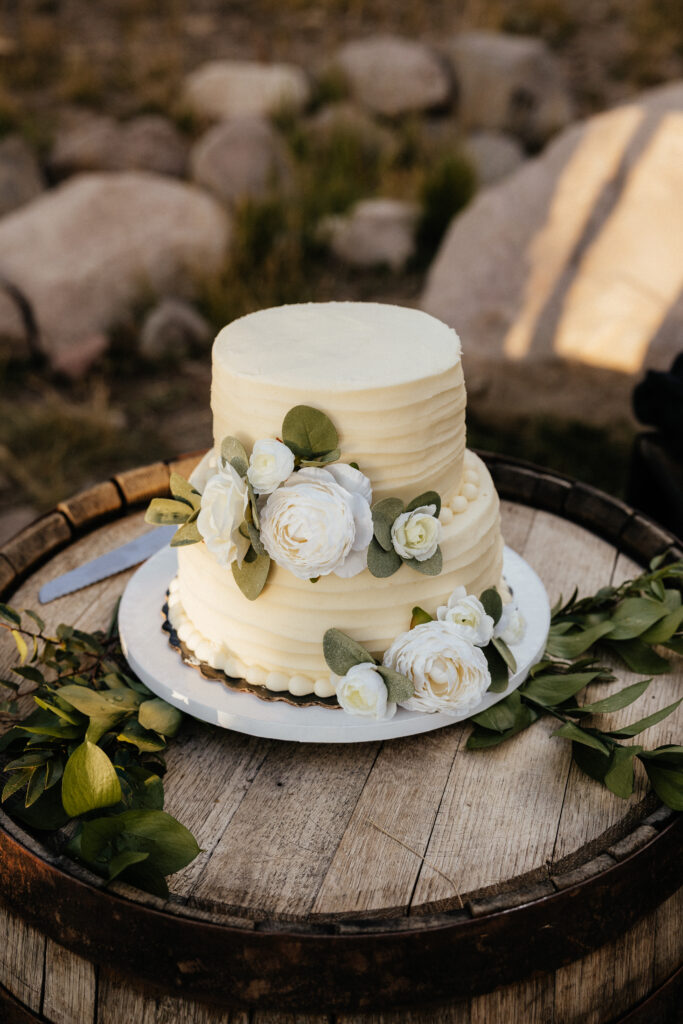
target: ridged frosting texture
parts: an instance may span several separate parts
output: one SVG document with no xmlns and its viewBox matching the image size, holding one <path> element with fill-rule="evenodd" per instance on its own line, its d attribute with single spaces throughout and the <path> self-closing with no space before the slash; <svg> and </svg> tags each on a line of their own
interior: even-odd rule
<svg viewBox="0 0 683 1024">
<path fill-rule="evenodd" d="M 203 543 L 179 548 L 178 593 L 185 613 L 204 638 L 213 643 L 225 645 L 245 666 L 256 666 L 261 670 L 317 679 L 328 674 L 322 653 L 322 637 L 329 627 L 343 629 L 375 654 L 382 654 L 399 634 L 408 628 L 412 608 L 418 604 L 433 614 L 457 586 L 464 585 L 469 593 L 478 595 L 486 588 L 501 583 L 502 551 L 498 496 L 486 467 L 476 455 L 467 451 L 462 492 L 447 493 L 442 518 L 443 571 L 436 577 L 422 575 L 405 565 L 388 579 L 377 579 L 366 570 L 349 580 L 325 575 L 315 583 L 299 579 L 274 564 L 265 588 L 256 601 L 249 602 L 235 585 L 231 572 L 218 565 Z"/>
<path fill-rule="evenodd" d="M 216 446 L 227 435 L 235 435 L 249 451 L 256 440 L 278 435 L 285 414 L 296 404 L 309 404 L 325 411 L 339 431 L 343 462 L 356 462 L 372 482 L 374 501 L 393 494 L 407 500 L 430 488 L 446 494 L 459 487 L 465 448 L 465 415 L 466 397 L 459 338 L 452 329 L 421 311 L 376 303 L 334 302 L 292 305 L 260 311 L 234 321 L 221 331 L 213 346 L 212 408 Z"/>
</svg>

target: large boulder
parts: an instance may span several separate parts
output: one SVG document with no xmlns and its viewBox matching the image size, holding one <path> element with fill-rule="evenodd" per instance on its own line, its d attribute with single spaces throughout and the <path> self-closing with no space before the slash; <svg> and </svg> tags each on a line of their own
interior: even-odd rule
<svg viewBox="0 0 683 1024">
<path fill-rule="evenodd" d="M 559 63 L 543 41 L 537 38 L 479 31 L 459 34 L 446 48 L 457 79 L 459 119 L 466 130 L 481 129 L 510 131 L 530 145 L 539 146 L 555 132 L 568 124 L 572 116 L 572 103 Z"/>
<path fill-rule="evenodd" d="M 683 81 L 645 94 L 639 100 L 597 116 L 566 130 L 539 156 L 501 184 L 483 191 L 452 224 L 431 268 L 421 302 L 422 308 L 454 326 L 463 336 L 469 366 L 495 368 L 505 361 L 507 380 L 516 367 L 520 384 L 519 403 L 537 403 L 538 397 L 525 383 L 533 366 L 565 365 L 568 371 L 577 364 L 622 375 L 639 374 L 644 366 L 667 368 L 683 342 Z M 576 417 L 599 417 L 600 407 L 575 402 Z M 562 390 L 547 389 L 548 403 L 562 401 Z"/>
<path fill-rule="evenodd" d="M 420 210 L 417 204 L 402 200 L 387 198 L 375 198 L 358 202 L 347 215 L 326 218 L 321 225 L 321 235 L 337 258 L 349 266 L 361 268 L 385 266 L 397 271 L 403 268 L 415 251 L 415 234 Z"/>
<path fill-rule="evenodd" d="M 197 279 L 217 272 L 224 261 L 230 238 L 230 222 L 223 208 L 214 199 L 196 188 L 148 172 L 86 174 L 76 177 L 0 221 L 0 274 L 14 284 L 31 304 L 40 332 L 42 345 L 55 366 L 69 366 L 68 350 L 86 340 L 104 334 L 141 302 L 154 295 L 191 293 Z M 15 310 L 7 302 L 0 305 L 0 335 L 21 338 L 23 331 Z"/>
<path fill-rule="evenodd" d="M 84 171 L 101 170 L 147 170 L 180 177 L 184 174 L 187 160 L 187 144 L 171 121 L 159 115 L 143 115 L 122 124 L 106 115 L 87 115 L 60 129 L 57 133 L 50 157 L 50 165 L 54 173 L 60 177 Z"/>
<path fill-rule="evenodd" d="M 391 35 L 380 35 L 347 43 L 338 50 L 334 58 L 334 65 L 343 73 L 356 100 L 376 113 L 390 117 L 442 107 L 451 99 L 451 78 L 442 60 L 425 44 Z"/>
<path fill-rule="evenodd" d="M 286 145 L 267 119 L 260 118 L 241 118 L 216 124 L 200 138 L 191 151 L 190 168 L 192 179 L 225 202 L 232 203 L 248 197 L 261 197 L 277 186 L 281 187 L 289 182 L 292 175 Z"/>
<path fill-rule="evenodd" d="M 267 117 L 284 108 L 296 111 L 303 110 L 310 98 L 310 83 L 304 71 L 296 65 L 281 63 L 272 64 L 240 60 L 218 60 L 203 64 L 185 78 L 183 97 L 185 105 L 197 116 L 213 120 L 224 120 L 236 117 Z"/>
<path fill-rule="evenodd" d="M 524 162 L 525 154 L 521 144 L 513 137 L 503 132 L 482 131 L 474 133 L 466 139 L 465 150 L 473 164 L 479 185 L 485 186 L 493 184 L 512 174 Z"/>
<path fill-rule="evenodd" d="M 45 186 L 43 176 L 35 155 L 26 142 L 19 135 L 12 135 L 0 140 L 0 217 L 26 203 L 41 193 Z"/>
</svg>

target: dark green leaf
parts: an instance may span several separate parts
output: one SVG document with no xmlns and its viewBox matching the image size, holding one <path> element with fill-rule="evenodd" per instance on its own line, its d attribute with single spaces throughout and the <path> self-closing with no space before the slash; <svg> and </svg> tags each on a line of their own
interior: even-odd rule
<svg viewBox="0 0 683 1024">
<path fill-rule="evenodd" d="M 499 637 L 494 637 L 491 641 L 491 643 L 501 656 L 505 662 L 508 668 L 512 673 L 516 672 L 517 667 L 516 660 L 506 643 Z"/>
<path fill-rule="evenodd" d="M 621 798 L 626 799 L 632 794 L 634 783 L 634 769 L 633 760 L 642 748 L 638 746 L 615 747 L 612 753 L 609 766 L 604 778 L 604 783 L 610 791 Z"/>
<path fill-rule="evenodd" d="M 245 559 L 240 567 L 236 561 L 232 561 L 232 574 L 239 588 L 248 600 L 255 600 L 261 593 L 266 583 L 270 568 L 270 558 L 267 554 L 257 555 L 251 563 Z"/>
<path fill-rule="evenodd" d="M 514 690 L 510 695 L 483 711 L 472 717 L 471 721 L 477 725 L 492 731 L 502 733 L 514 727 L 520 719 L 523 707 L 519 692 Z"/>
<path fill-rule="evenodd" d="M 380 665 L 377 670 L 382 677 L 387 687 L 388 699 L 390 702 L 399 703 L 408 699 L 414 695 L 414 686 L 411 680 L 406 676 L 392 669 Z"/>
<path fill-rule="evenodd" d="M 72 818 L 96 809 L 113 805 L 121 800 L 121 788 L 113 765 L 106 753 L 94 744 L 86 741 L 74 750 L 66 764 L 62 781 L 62 800 L 65 810 Z"/>
<path fill-rule="evenodd" d="M 438 546 L 435 552 L 429 559 L 421 561 L 414 559 L 405 560 L 405 564 L 411 568 L 425 575 L 431 576 L 435 576 L 441 573 L 443 565 L 443 558 L 441 549 Z"/>
<path fill-rule="evenodd" d="M 590 704 L 586 704 L 581 707 L 580 711 L 586 714 L 599 714 L 613 712 L 619 710 L 628 706 L 637 700 L 645 691 L 652 680 L 646 679 L 626 687 L 614 694 L 603 699 Z"/>
<path fill-rule="evenodd" d="M 33 769 L 29 768 L 13 773 L 5 784 L 0 798 L 3 803 L 11 796 L 23 788 L 27 783 L 31 777 Z"/>
<path fill-rule="evenodd" d="M 175 736 L 182 722 L 182 715 L 180 711 L 160 698 L 154 698 L 141 704 L 138 711 L 138 719 L 141 726 L 146 729 L 155 731 L 167 737 Z"/>
<path fill-rule="evenodd" d="M 410 502 L 408 504 L 405 509 L 406 512 L 410 512 L 425 506 L 432 505 L 436 505 L 435 517 L 438 518 L 441 508 L 441 496 L 435 491 L 428 491 L 419 495 Z"/>
<path fill-rule="evenodd" d="M 339 445 L 338 433 L 328 416 L 320 410 L 304 405 L 297 405 L 286 414 L 282 426 L 282 439 L 297 457 L 308 458 L 334 451 Z"/>
<path fill-rule="evenodd" d="M 0 603 L 0 617 L 16 626 L 21 626 L 21 618 L 18 612 L 6 604 Z"/>
<path fill-rule="evenodd" d="M 361 663 L 374 663 L 374 660 L 365 648 L 346 634 L 334 627 L 326 631 L 323 638 L 323 652 L 326 663 L 332 672 L 339 676 L 344 676 L 355 665 Z"/>
<path fill-rule="evenodd" d="M 377 578 L 386 578 L 394 574 L 402 566 L 402 559 L 393 549 L 386 551 L 373 536 L 368 549 L 367 558 L 368 571 Z"/>
<path fill-rule="evenodd" d="M 404 509 L 403 502 L 399 499 L 390 497 L 381 500 L 372 506 L 372 514 L 375 539 L 385 552 L 389 552 L 393 550 L 391 531 L 394 522 Z"/>
<path fill-rule="evenodd" d="M 644 751 L 639 755 L 642 760 L 655 760 L 661 763 L 665 763 L 670 766 L 683 767 L 683 746 L 671 744 L 666 744 L 649 751 Z"/>
<path fill-rule="evenodd" d="M 620 729 L 608 733 L 608 735 L 617 738 L 628 738 L 636 735 L 663 720 L 676 710 L 683 700 L 683 697 L 672 704 L 667 706 L 652 714 Z"/>
<path fill-rule="evenodd" d="M 669 672 L 671 667 L 668 661 L 656 652 L 639 638 L 612 643 L 610 639 L 606 646 L 621 658 L 632 671 L 640 674 L 655 675 Z"/>
<path fill-rule="evenodd" d="M 572 743 L 572 755 L 574 760 L 583 772 L 596 781 L 604 783 L 605 776 L 610 766 L 610 757 L 605 755 L 599 751 L 581 744 Z"/>
<path fill-rule="evenodd" d="M 589 730 L 583 729 L 571 722 L 568 722 L 564 724 L 552 734 L 592 748 L 609 756 L 610 751 L 608 747 L 602 742 Z"/>
<path fill-rule="evenodd" d="M 97 743 L 107 732 L 112 731 L 118 726 L 122 718 L 122 714 L 116 712 L 109 714 L 94 715 L 90 717 L 87 729 L 85 735 L 85 739 L 92 743 Z"/>
<path fill-rule="evenodd" d="M 122 831 L 145 840 L 149 845 L 150 854 L 149 861 L 162 875 L 171 874 L 181 869 L 191 862 L 200 851 L 196 840 L 188 830 L 169 814 L 163 811 L 144 809 L 125 811 L 117 817 L 122 826 Z"/>
<path fill-rule="evenodd" d="M 191 509 L 185 502 L 164 498 L 154 498 L 145 512 L 145 522 L 160 525 L 178 525 L 185 523 L 191 513 Z"/>
<path fill-rule="evenodd" d="M 28 783 L 25 799 L 25 806 L 30 808 L 41 797 L 45 790 L 47 779 L 47 766 L 43 765 L 32 770 Z"/>
<path fill-rule="evenodd" d="M 502 692 L 507 688 L 509 681 L 509 673 L 508 668 L 502 656 L 495 646 L 489 644 L 482 649 L 487 661 L 491 682 L 487 691 L 497 693 Z"/>
<path fill-rule="evenodd" d="M 579 673 L 557 674 L 553 673 L 537 675 L 523 684 L 520 692 L 545 706 L 557 706 L 583 689 L 599 675 L 597 671 Z"/>
<path fill-rule="evenodd" d="M 311 459 L 301 458 L 300 463 L 301 467 L 319 467 L 321 468 L 338 460 L 342 454 L 339 446 L 331 451 L 317 456 Z"/>
<path fill-rule="evenodd" d="M 409 628 L 412 629 L 419 625 L 434 621 L 432 616 L 423 609 L 416 605 L 412 610 L 412 615 Z"/>
<path fill-rule="evenodd" d="M 611 616 L 612 629 L 610 639 L 615 641 L 632 639 L 638 637 L 666 614 L 666 607 L 662 602 L 642 597 L 626 597 L 618 606 Z"/>
<path fill-rule="evenodd" d="M 247 473 L 248 467 L 248 459 L 246 451 L 241 442 L 235 437 L 229 436 L 223 439 L 221 446 L 221 456 L 224 461 L 232 466 L 240 476 L 244 477 Z"/>
<path fill-rule="evenodd" d="M 28 665 L 15 668 L 12 671 L 23 678 L 36 683 L 40 684 L 44 683 L 44 676 L 42 672 L 34 666 Z"/>
<path fill-rule="evenodd" d="M 168 899 L 169 891 L 163 875 L 147 861 L 132 865 L 125 869 L 119 877 L 120 881 L 152 894 L 162 899 Z"/>
<path fill-rule="evenodd" d="M 166 745 L 165 740 L 153 732 L 145 730 L 135 718 L 132 718 L 127 720 L 123 728 L 117 735 L 117 739 L 135 746 L 140 752 L 156 752 L 164 749 Z"/>
<path fill-rule="evenodd" d="M 683 767 L 676 767 L 650 760 L 645 760 L 641 757 L 650 782 L 655 792 L 665 805 L 677 811 L 683 811 Z"/>
<path fill-rule="evenodd" d="M 471 750 L 492 748 L 510 739 L 533 724 L 538 719 L 538 713 L 523 703 L 514 726 L 502 732 L 496 732 L 476 726 L 467 740 L 466 747 Z"/>
<path fill-rule="evenodd" d="M 44 631 L 46 627 L 44 620 L 34 611 L 30 609 L 24 609 L 24 613 L 28 615 L 36 624 L 41 632 L 45 632 Z"/>
<path fill-rule="evenodd" d="M 671 611 L 657 622 L 652 627 L 641 634 L 641 640 L 646 643 L 651 644 L 656 644 L 665 643 L 676 633 L 683 623 L 683 606 L 678 606 L 676 609 Z"/>
<path fill-rule="evenodd" d="M 559 637 L 551 629 L 546 649 L 549 654 L 555 657 L 570 660 L 581 655 L 612 630 L 612 623 L 605 620 L 578 632 Z"/>
<path fill-rule="evenodd" d="M 498 592 L 495 588 L 489 588 L 482 593 L 480 597 L 480 601 L 483 606 L 486 613 L 493 619 L 494 625 L 498 623 L 502 614 L 503 608 L 502 600 Z"/>
<path fill-rule="evenodd" d="M 29 807 L 25 807 L 23 798 L 18 794 L 14 794 L 7 802 L 7 810 L 10 816 L 19 820 L 30 828 L 48 831 L 55 831 L 63 827 L 68 820 L 68 816 L 63 807 L 59 787 L 55 787 L 44 792 L 35 803 Z"/>
<path fill-rule="evenodd" d="M 120 875 L 124 870 L 132 865 L 147 860 L 149 856 L 149 852 L 130 850 L 124 850 L 111 858 L 108 865 L 108 877 L 110 881 Z"/>
<path fill-rule="evenodd" d="M 178 528 L 171 539 L 170 544 L 171 547 L 179 547 L 201 542 L 203 538 L 195 521 L 185 523 Z"/>
</svg>

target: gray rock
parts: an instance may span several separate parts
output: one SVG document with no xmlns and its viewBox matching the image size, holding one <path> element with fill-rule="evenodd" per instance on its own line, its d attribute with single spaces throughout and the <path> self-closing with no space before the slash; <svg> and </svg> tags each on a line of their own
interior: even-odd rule
<svg viewBox="0 0 683 1024">
<path fill-rule="evenodd" d="M 140 354 L 149 361 L 157 361 L 166 359 L 179 360 L 195 351 L 206 348 L 212 339 L 212 331 L 209 324 L 189 303 L 173 298 L 166 298 L 151 310 L 145 318 L 140 334 L 139 347 Z"/>
<path fill-rule="evenodd" d="M 516 36 L 490 32 L 467 32 L 457 36 L 447 48 L 457 78 L 459 118 L 465 130 L 482 129 L 509 131 L 528 144 L 538 146 L 547 140 L 553 133 L 567 125 L 572 117 L 572 103 L 559 64 L 544 42 L 534 37 Z"/>
<path fill-rule="evenodd" d="M 312 140 L 322 146 L 328 145 L 337 137 L 346 135 L 358 141 L 363 151 L 373 158 L 391 159 L 398 150 L 398 143 L 395 133 L 385 125 L 381 125 L 365 110 L 350 102 L 339 102 L 323 107 L 305 122 L 305 129 Z"/>
<path fill-rule="evenodd" d="M 28 144 L 18 135 L 12 135 L 0 140 L 0 217 L 16 209 L 37 196 L 44 190 L 45 184 L 37 159 Z"/>
<path fill-rule="evenodd" d="M 475 168 L 479 184 L 485 186 L 498 182 L 512 173 L 524 162 L 525 154 L 521 144 L 513 137 L 501 132 L 482 131 L 473 134 L 466 140 L 465 149 Z"/>
<path fill-rule="evenodd" d="M 58 132 L 50 158 L 50 164 L 55 174 L 61 177 L 79 172 L 97 170 L 145 170 L 181 177 L 184 173 L 187 160 L 187 144 L 170 120 L 158 115 L 142 116 L 122 124 L 107 116 L 87 115 Z"/>
<path fill-rule="evenodd" d="M 191 294 L 196 278 L 217 273 L 224 262 L 230 238 L 230 222 L 224 210 L 214 199 L 193 186 L 147 172 L 101 173 L 77 176 L 0 221 L 0 273 L 14 283 L 31 302 L 41 333 L 43 345 L 52 363 L 63 364 L 64 350 L 90 336 L 105 334 L 137 304 L 152 295 Z M 16 331 L 16 313 L 0 320 L 0 337 Z M 0 318 L 8 306 L 0 303 Z"/>
<path fill-rule="evenodd" d="M 310 83 L 304 71 L 296 65 L 281 63 L 270 64 L 253 61 L 227 60 L 217 60 L 202 65 L 185 78 L 183 100 L 190 111 L 201 117 L 216 120 L 225 120 L 236 117 L 266 117 L 284 108 L 300 112 L 310 100 Z"/>
<path fill-rule="evenodd" d="M 415 251 L 415 231 L 419 214 L 418 204 L 395 199 L 379 198 L 357 202 L 348 215 L 325 218 L 321 226 L 321 234 L 336 257 L 349 266 L 358 267 L 388 266 L 395 271 L 402 269 Z"/>
<path fill-rule="evenodd" d="M 339 49 L 334 58 L 334 64 L 344 75 L 356 100 L 376 113 L 391 117 L 443 106 L 451 99 L 451 79 L 441 59 L 426 44 L 390 35 L 380 35 L 348 43 Z"/>
<path fill-rule="evenodd" d="M 644 366 L 667 368 L 680 348 L 683 335 L 683 204 L 683 82 L 642 95 L 636 102 L 611 110 L 565 130 L 542 154 L 505 181 L 482 192 L 453 223 L 430 270 L 421 302 L 422 308 L 455 327 L 462 334 L 468 366 L 496 367 L 505 360 L 506 370 L 519 366 L 522 376 L 531 364 L 579 364 L 621 376 L 641 373 Z M 600 410 L 582 402 L 574 411 L 593 418 Z M 531 390 L 524 387 L 523 399 L 531 401 Z M 546 395 L 550 402 L 560 399 L 559 393 Z"/>
<path fill-rule="evenodd" d="M 194 146 L 190 155 L 190 172 L 193 180 L 213 193 L 224 202 L 233 203 L 247 197 L 261 197 L 277 186 L 287 186 L 291 174 L 287 150 L 281 138 L 267 120 L 259 118 L 242 118 L 220 123 L 207 131 Z"/>
</svg>

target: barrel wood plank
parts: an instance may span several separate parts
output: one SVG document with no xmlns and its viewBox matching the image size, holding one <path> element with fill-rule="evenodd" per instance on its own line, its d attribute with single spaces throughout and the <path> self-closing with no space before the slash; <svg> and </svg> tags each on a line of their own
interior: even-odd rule
<svg viewBox="0 0 683 1024">
<path fill-rule="evenodd" d="M 203 850 L 198 859 L 170 880 L 171 897 L 166 903 L 116 883 L 110 889 L 120 899 L 193 926 L 237 928 L 243 939 L 283 935 L 293 926 L 292 951 L 311 928 L 319 958 L 328 939 L 379 942 L 381 936 L 437 935 L 429 928 L 483 924 L 484 947 L 493 939 L 500 911 L 533 908 L 634 861 L 653 864 L 654 848 L 671 851 L 673 818 L 660 810 L 646 819 L 656 801 L 643 802 L 644 782 L 628 805 L 606 792 L 570 765 L 568 745 L 549 736 L 554 726 L 544 721 L 495 751 L 471 753 L 464 750 L 465 727 L 457 726 L 410 739 L 349 747 L 312 747 L 258 740 L 190 721 L 168 752 L 167 808 L 194 831 Z M 570 957 L 579 958 L 555 971 L 491 989 L 495 981 L 470 998 L 453 998 L 447 1006 L 368 1013 L 335 1013 L 335 1024 L 477 1024 L 504 1019 L 575 1024 L 612 1019 L 671 978 L 681 961 L 682 893 L 650 905 L 638 890 L 639 905 L 652 907 L 640 922 L 595 951 L 589 929 Z M 286 974 L 273 1009 L 238 1010 L 212 1006 L 188 995 L 152 993 L 146 986 L 157 979 L 132 983 L 105 960 L 95 966 L 22 920 L 0 905 L 0 933 L 7 937 L 0 958 L 0 984 L 24 1005 L 55 1024 L 72 1019 L 97 1024 L 191 1024 L 331 1024 L 329 1013 L 288 1013 Z M 560 478 L 496 458 L 494 469 L 504 498 L 513 498 L 515 482 L 540 509 L 504 499 L 502 509 L 505 539 L 535 567 L 547 585 L 551 601 L 578 582 L 583 593 L 639 571 L 610 535 L 610 499 Z M 9 551 L 29 575 L 9 597 L 13 605 L 35 607 L 41 583 L 147 530 L 133 504 L 163 490 L 170 467 L 158 463 L 149 470 L 136 470 L 53 514 L 48 532 L 29 528 L 26 550 L 15 540 Z M 106 625 L 130 571 L 40 608 L 50 628 L 64 620 L 88 630 Z M 648 558 L 676 541 L 620 504 L 614 511 L 626 552 Z M 646 699 L 659 707 L 676 699 L 683 676 L 680 659 L 670 677 L 658 677 L 639 704 L 614 717 L 614 723 L 647 714 Z M 645 735 L 649 747 L 678 737 L 683 716 L 680 712 Z M 15 662 L 11 640 L 0 636 L 0 672 Z M 632 680 L 620 667 L 618 684 L 591 688 L 602 696 Z M 61 859 L 56 866 L 87 880 L 88 874 Z M 563 509 L 589 530 L 542 508 Z M 257 976 L 266 979 L 271 966 L 265 958 Z M 40 853 L 40 845 L 26 837 L 27 850 Z M 365 967 L 364 953 L 357 962 L 360 983 Z M 403 981 L 414 988 L 411 972 L 406 968 Z M 22 700 L 22 713 L 31 707 L 29 695 Z M 663 873 L 671 877 L 671 852 Z"/>
</svg>

